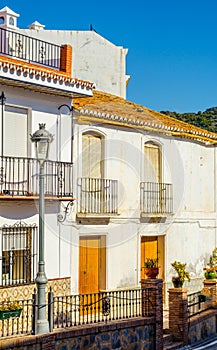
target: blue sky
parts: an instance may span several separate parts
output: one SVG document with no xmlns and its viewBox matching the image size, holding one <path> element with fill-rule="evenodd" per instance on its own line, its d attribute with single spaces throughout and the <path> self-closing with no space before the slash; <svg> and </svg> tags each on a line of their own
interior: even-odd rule
<svg viewBox="0 0 217 350">
<path fill-rule="evenodd" d="M 168 110 L 180 112 L 196 112 L 217 105 L 217 0 L 202 1 L 198 0 L 147 0 L 130 2 L 109 0 L 109 2 L 97 1 L 74 1 L 32 0 L 28 2 L 24 0 L 15 1 L 9 0 L 0 2 L 1 8 L 7 6 L 20 15 L 18 26 L 23 29 L 36 20 L 45 25 L 45 29 L 89 30 L 91 23 L 98 33 L 115 44 L 129 49 L 127 57 L 127 72 L 131 77 L 128 87 L 127 99 L 156 110 Z"/>
</svg>

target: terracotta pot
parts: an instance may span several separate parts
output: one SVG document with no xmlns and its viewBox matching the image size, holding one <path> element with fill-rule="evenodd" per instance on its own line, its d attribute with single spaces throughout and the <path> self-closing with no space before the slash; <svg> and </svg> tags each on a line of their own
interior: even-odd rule
<svg viewBox="0 0 217 350">
<path fill-rule="evenodd" d="M 159 272 L 159 268 L 145 268 L 145 273 L 148 278 L 155 279 L 157 276 Z"/>
</svg>

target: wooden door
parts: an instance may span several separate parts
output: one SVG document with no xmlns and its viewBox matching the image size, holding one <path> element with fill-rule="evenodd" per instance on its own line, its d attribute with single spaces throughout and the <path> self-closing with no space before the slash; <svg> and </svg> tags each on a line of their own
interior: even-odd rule
<svg viewBox="0 0 217 350">
<path fill-rule="evenodd" d="M 164 236 L 145 236 L 141 237 L 141 278 L 146 278 L 146 276 L 144 276 L 144 270 L 142 267 L 144 267 L 144 262 L 146 258 L 150 258 L 154 259 L 158 258 L 159 272 L 158 278 L 164 278 Z"/>
<path fill-rule="evenodd" d="M 79 255 L 79 294 L 85 294 L 90 293 L 97 292 L 101 289 L 106 289 L 106 255 L 105 236 L 97 236 L 89 237 L 85 236 L 80 238 Z"/>
</svg>

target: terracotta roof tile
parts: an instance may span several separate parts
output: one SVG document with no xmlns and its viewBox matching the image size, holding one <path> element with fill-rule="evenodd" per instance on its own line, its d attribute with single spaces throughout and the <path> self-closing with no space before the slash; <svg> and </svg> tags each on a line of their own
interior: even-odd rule
<svg viewBox="0 0 217 350">
<path fill-rule="evenodd" d="M 102 122 L 123 125 L 132 127 L 132 126 L 163 133 L 170 134 L 179 137 L 191 138 L 206 143 L 217 143 L 217 134 L 208 131 L 178 120 L 129 101 L 117 96 L 102 92 L 94 91 L 93 97 L 75 98 L 73 100 L 73 106 L 79 113 L 79 114 L 85 118 L 92 119 L 93 122 L 95 117 Z"/>
</svg>

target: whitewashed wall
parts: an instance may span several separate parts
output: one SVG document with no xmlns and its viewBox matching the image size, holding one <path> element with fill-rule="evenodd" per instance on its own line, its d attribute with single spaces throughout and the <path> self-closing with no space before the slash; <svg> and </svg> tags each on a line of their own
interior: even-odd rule
<svg viewBox="0 0 217 350">
<path fill-rule="evenodd" d="M 6 104 L 30 108 L 31 112 L 30 123 L 30 134 L 34 133 L 39 127 L 39 123 L 46 123 L 46 129 L 50 131 L 54 136 L 54 140 L 50 147 L 50 155 L 49 159 L 53 160 L 57 160 L 57 136 L 60 131 L 56 121 L 62 118 L 62 133 L 61 138 L 62 142 L 61 153 L 61 161 L 71 162 L 71 120 L 69 115 L 65 114 L 60 115 L 58 109 L 61 104 L 65 103 L 70 105 L 71 101 L 69 98 L 59 97 L 33 92 L 20 88 L 1 86 L 6 98 Z M 70 270 L 71 234 L 71 227 L 58 224 L 57 216 L 62 205 L 59 201 L 46 201 L 45 208 L 45 251 L 46 271 L 48 278 L 53 278 L 70 276 Z M 3 200 L 0 206 L 0 227 L 6 224 L 12 225 L 21 220 L 30 225 L 35 224 L 38 226 L 38 201 L 20 200 Z M 34 144 L 33 146 L 30 140 L 30 151 L 29 157 L 35 158 Z"/>
<path fill-rule="evenodd" d="M 93 31 L 49 30 L 45 30 L 21 29 L 20 32 L 40 39 L 46 41 L 60 45 L 65 44 L 71 45 L 73 49 L 72 62 L 73 77 L 76 78 L 89 81 L 95 83 L 98 90 L 110 93 L 126 98 L 126 83 L 129 77 L 126 73 L 126 60 L 127 50 L 121 46 L 117 46 Z"/>
<path fill-rule="evenodd" d="M 173 272 L 170 264 L 175 260 L 185 261 L 193 279 L 198 277 L 202 278 L 204 273 L 203 269 L 213 249 L 217 246 L 216 233 L 216 211 L 215 196 L 216 170 L 215 149 L 190 140 L 183 140 L 155 134 L 142 133 L 135 130 L 118 130 L 114 127 L 92 126 L 79 125 L 75 127 L 75 155 L 74 174 L 75 178 L 81 177 L 81 133 L 88 130 L 97 130 L 105 136 L 105 156 L 106 178 L 117 179 L 119 183 L 119 215 L 112 218 L 106 228 L 101 226 L 81 226 L 74 224 L 74 229 L 75 236 L 82 232 L 100 234 L 106 231 L 107 239 L 107 288 L 125 287 L 139 284 L 140 276 L 140 238 L 144 235 L 165 235 L 165 282 L 170 283 Z M 145 223 L 140 221 L 140 194 L 139 187 L 142 180 L 144 166 L 143 145 L 148 140 L 155 141 L 162 145 L 163 163 L 163 182 L 173 184 L 174 212 L 165 222 L 155 223 Z M 75 247 L 74 262 L 74 266 L 78 264 L 78 247 Z M 75 277 L 78 272 L 74 267 Z M 76 214 L 76 203 L 73 210 Z"/>
<path fill-rule="evenodd" d="M 81 136 L 83 132 L 91 129 L 101 132 L 105 139 L 105 177 L 119 180 L 119 216 L 111 218 L 109 224 L 87 225 L 76 222 L 76 202 L 70 209 L 63 224 L 58 222 L 58 213 L 64 213 L 64 207 L 67 203 L 53 201 L 46 203 L 46 249 L 45 253 L 46 265 L 46 271 L 48 278 L 71 276 L 72 280 L 72 291 L 78 292 L 78 265 L 79 235 L 90 234 L 106 234 L 107 244 L 107 261 L 106 280 L 108 289 L 138 285 L 140 278 L 140 240 L 142 235 L 165 235 L 165 282 L 170 283 L 172 274 L 171 263 L 175 260 L 186 262 L 193 278 L 203 275 L 203 269 L 213 249 L 217 246 L 216 223 L 216 152 L 213 147 L 202 145 L 190 140 L 171 138 L 167 136 L 147 133 L 132 129 L 117 129 L 117 127 L 106 127 L 102 125 L 89 126 L 76 124 L 74 132 L 75 139 L 74 146 L 74 192 L 77 196 L 76 179 L 81 176 Z M 173 183 L 174 214 L 164 222 L 154 223 L 140 221 L 140 183 L 143 179 L 144 164 L 143 149 L 144 143 L 149 140 L 157 141 L 162 147 L 163 161 L 163 182 Z M 32 108 L 32 133 L 38 128 L 38 122 L 44 122 L 49 131 L 53 132 L 55 139 L 57 134 L 58 106 L 63 103 L 70 103 L 67 99 L 52 96 L 48 97 L 43 94 L 29 92 L 25 90 L 10 87 L 4 89 L 8 103 Z M 30 224 L 38 222 L 37 202 L 17 201 L 10 202 L 4 201 L 0 208 L 0 226 L 6 224 L 11 225 L 20 219 Z M 61 149 L 60 160 L 70 161 L 71 139 L 70 128 L 71 120 L 68 114 L 62 115 Z M 51 145 L 51 159 L 57 160 L 57 138 Z M 34 156 L 34 151 L 32 146 L 32 156 Z"/>
</svg>

